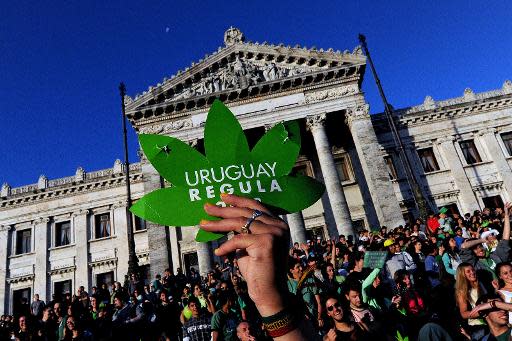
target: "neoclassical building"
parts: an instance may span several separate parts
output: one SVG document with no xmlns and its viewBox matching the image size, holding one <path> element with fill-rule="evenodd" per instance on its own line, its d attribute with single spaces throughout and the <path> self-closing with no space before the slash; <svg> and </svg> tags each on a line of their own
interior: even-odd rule
<svg viewBox="0 0 512 341">
<path fill-rule="evenodd" d="M 351 234 L 360 229 L 382 226 L 398 226 L 417 214 L 410 186 L 386 118 L 382 113 L 371 114 L 361 89 L 367 59 L 358 46 L 352 52 L 247 42 L 237 28 L 229 28 L 225 34 L 223 47 L 139 95 L 125 98 L 127 118 L 138 133 L 155 133 L 178 137 L 203 152 L 203 129 L 209 107 L 216 97 L 226 103 L 239 120 L 252 146 L 273 124 L 297 119 L 301 126 L 302 149 L 294 171 L 314 177 L 325 184 L 326 192 L 318 202 L 304 211 L 286 216 L 294 241 L 302 241 L 317 236 L 325 238 Z M 82 284 L 89 291 L 92 286 L 124 280 L 128 258 L 127 217 L 132 218 L 137 256 L 146 276 L 150 278 L 168 268 L 198 268 L 204 275 L 216 260 L 211 251 L 215 245 L 194 242 L 197 226 L 173 227 L 159 226 L 127 214 L 123 164 L 118 159 L 110 169 L 88 172 L 80 167 L 73 176 L 51 180 L 42 175 L 36 184 L 13 188 L 4 182 L 0 195 L 0 312 L 13 312 L 20 299 L 38 292 L 43 300 L 49 300 L 51 295 L 74 291 Z M 501 89 L 482 93 L 474 93 L 468 88 L 459 98 L 437 101 L 427 96 L 422 105 L 396 110 L 395 121 L 422 192 L 432 210 L 442 206 L 464 213 L 490 206 L 502 205 L 512 195 L 512 82 L 506 81 Z M 135 200 L 156 189 L 168 185 L 142 155 L 141 161 L 130 166 L 132 194 Z"/>
</svg>

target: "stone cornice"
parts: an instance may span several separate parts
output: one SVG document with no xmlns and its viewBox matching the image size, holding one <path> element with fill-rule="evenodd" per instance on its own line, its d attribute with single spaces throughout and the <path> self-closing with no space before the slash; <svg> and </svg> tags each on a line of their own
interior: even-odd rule
<svg viewBox="0 0 512 341">
<path fill-rule="evenodd" d="M 112 188 L 120 187 L 125 185 L 124 176 L 120 175 L 116 176 L 112 175 L 113 176 L 107 176 L 101 179 L 95 179 L 86 183 L 76 183 L 52 189 L 47 189 L 43 192 L 35 191 L 24 191 L 12 196 L 0 199 L 0 211 L 7 208 L 31 205 L 35 202 L 44 202 L 79 195 L 85 193 L 100 191 Z M 136 173 L 134 174 L 130 174 L 130 180 L 132 184 L 143 182 L 143 177 L 142 173 Z"/>
<path fill-rule="evenodd" d="M 47 272 L 47 274 L 51 276 L 52 275 L 63 274 L 73 272 L 76 270 L 76 266 L 72 265 L 74 266 L 67 266 L 56 268 L 54 268 Z"/>
<path fill-rule="evenodd" d="M 81 216 L 85 215 L 86 216 L 90 214 L 91 212 L 91 210 L 87 209 L 81 209 L 77 211 L 72 213 L 73 218 L 74 217 Z"/>
<path fill-rule="evenodd" d="M 464 96 L 437 102 L 433 105 L 433 101 L 428 95 L 424 104 L 417 106 L 393 111 L 397 117 L 395 119 L 400 129 L 432 123 L 432 122 L 452 119 L 456 117 L 469 116 L 478 113 L 489 111 L 495 111 L 512 107 L 512 91 L 507 88 L 509 83 L 505 82 L 503 89 L 480 93 L 473 93 L 466 90 Z M 387 119 L 383 113 L 372 115 L 372 120 L 378 130 L 387 129 Z"/>
<path fill-rule="evenodd" d="M 22 282 L 30 281 L 34 280 L 35 276 L 34 274 L 25 274 L 27 275 L 22 275 L 14 277 L 8 278 L 6 279 L 7 283 L 12 284 Z"/>
</svg>

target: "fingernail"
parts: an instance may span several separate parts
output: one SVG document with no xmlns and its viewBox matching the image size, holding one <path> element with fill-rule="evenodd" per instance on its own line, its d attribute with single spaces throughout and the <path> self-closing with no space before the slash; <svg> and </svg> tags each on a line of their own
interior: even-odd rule
<svg viewBox="0 0 512 341">
<path fill-rule="evenodd" d="M 200 225 L 205 226 L 203 225 L 207 225 L 210 221 L 203 219 L 200 221 Z"/>
<path fill-rule="evenodd" d="M 214 252 L 217 256 L 219 253 L 219 249 L 218 248 L 214 250 Z"/>
<path fill-rule="evenodd" d="M 224 199 L 229 196 L 228 195 L 227 193 L 221 193 L 220 196 L 223 200 Z"/>
</svg>

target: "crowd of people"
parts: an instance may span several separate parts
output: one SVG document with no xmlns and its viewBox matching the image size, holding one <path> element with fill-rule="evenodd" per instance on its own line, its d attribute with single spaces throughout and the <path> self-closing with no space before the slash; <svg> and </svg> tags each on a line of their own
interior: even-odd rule
<svg viewBox="0 0 512 341">
<path fill-rule="evenodd" d="M 38 296 L 17 316 L 2 316 L 0 322 L 1 340 L 201 340 L 225 341 L 284 340 L 507 340 L 511 339 L 512 307 L 512 269 L 509 244 L 511 204 L 507 203 L 503 208 L 489 209 L 462 215 L 441 208 L 438 214 L 430 214 L 425 221 L 419 219 L 404 226 L 359 232 L 358 236 L 342 236 L 326 240 L 320 236 L 289 247 L 289 233 L 287 225 L 258 202 L 226 194 L 223 199 L 232 207 L 204 206 L 208 214 L 224 218 L 218 221 L 201 221 L 201 227 L 208 231 L 239 232 L 214 252 L 225 259 L 203 278 L 194 270 L 185 275 L 179 268 L 175 274 L 169 269 L 146 283 L 133 274 L 122 283 L 117 282 L 109 289 L 105 284 L 88 292 L 83 288 L 47 303 L 40 301 Z M 368 254 L 381 255 L 382 261 L 370 263 Z"/>
</svg>

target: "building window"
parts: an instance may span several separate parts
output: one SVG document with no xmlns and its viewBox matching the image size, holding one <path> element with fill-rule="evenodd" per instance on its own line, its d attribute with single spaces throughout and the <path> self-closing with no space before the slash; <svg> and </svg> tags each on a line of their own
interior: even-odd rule
<svg viewBox="0 0 512 341">
<path fill-rule="evenodd" d="M 146 221 L 143 219 L 137 216 L 133 215 L 133 226 L 135 231 L 139 231 L 146 230 Z"/>
<path fill-rule="evenodd" d="M 112 271 L 104 273 L 103 273 L 96 275 L 96 285 L 99 289 L 102 285 L 102 284 L 106 284 L 107 285 L 109 289 L 111 289 L 114 282 L 114 272 Z"/>
<path fill-rule="evenodd" d="M 101 238 L 110 237 L 111 235 L 111 231 L 110 214 L 108 213 L 104 213 L 95 216 L 95 238 Z"/>
<path fill-rule="evenodd" d="M 351 180 L 350 173 L 350 166 L 349 159 L 347 155 L 345 155 L 335 159 L 336 168 L 340 182 L 348 181 Z"/>
<path fill-rule="evenodd" d="M 466 141 L 461 141 L 460 144 L 461 149 L 467 164 L 471 164 L 478 163 L 482 161 L 478 152 L 475 145 L 473 140 L 468 140 Z"/>
<path fill-rule="evenodd" d="M 385 156 L 384 159 L 385 162 L 387 167 L 388 173 L 390 180 L 394 180 L 397 179 L 397 175 L 393 160 L 391 156 Z"/>
<path fill-rule="evenodd" d="M 23 288 L 25 289 L 13 290 L 13 300 L 12 298 L 13 306 L 13 315 L 15 316 L 26 315 L 27 313 L 27 308 L 31 303 L 31 288 Z"/>
<path fill-rule="evenodd" d="M 67 245 L 71 243 L 71 225 L 69 221 L 65 221 L 67 222 L 62 222 L 56 223 L 55 230 L 55 247 Z"/>
<path fill-rule="evenodd" d="M 427 148 L 423 149 L 420 149 L 417 151 L 422 165 L 425 173 L 433 172 L 439 170 L 439 166 L 436 159 L 432 148 Z"/>
<path fill-rule="evenodd" d="M 31 229 L 24 229 L 26 230 L 21 230 L 16 232 L 16 253 L 17 255 L 31 252 Z"/>
<path fill-rule="evenodd" d="M 353 229 L 358 233 L 366 229 L 365 224 L 365 223 L 364 219 L 360 219 L 352 221 Z"/>
<path fill-rule="evenodd" d="M 506 149 L 509 156 L 512 156 L 512 132 L 509 132 L 501 134 L 501 137 Z"/>
<path fill-rule="evenodd" d="M 54 290 L 53 294 L 55 295 L 56 300 L 60 301 L 67 293 L 72 293 L 72 281 L 70 280 L 66 280 L 64 281 L 54 282 Z"/>
<path fill-rule="evenodd" d="M 496 208 L 502 208 L 504 204 L 502 199 L 501 196 L 497 195 L 498 196 L 493 196 L 482 198 L 485 208 L 495 209 Z"/>
</svg>

